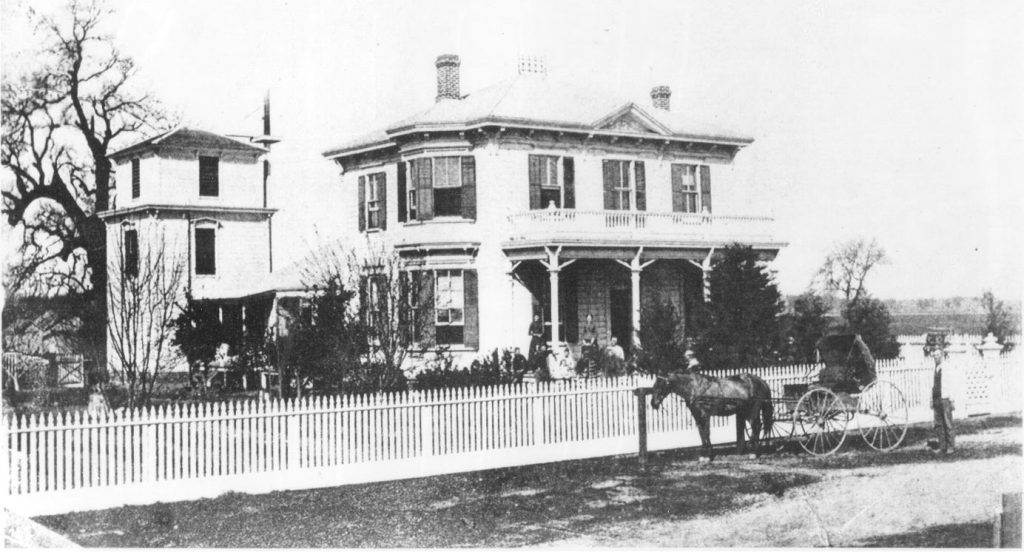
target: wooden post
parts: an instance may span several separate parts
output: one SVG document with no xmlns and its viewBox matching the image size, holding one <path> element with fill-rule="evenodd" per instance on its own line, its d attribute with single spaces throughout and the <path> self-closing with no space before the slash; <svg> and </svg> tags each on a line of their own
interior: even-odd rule
<svg viewBox="0 0 1024 552">
<path fill-rule="evenodd" d="M 637 399 L 638 425 L 638 456 L 639 464 L 642 468 L 646 468 L 647 464 L 647 409 L 647 403 L 646 396 L 651 393 L 651 388 L 637 388 L 633 391 Z"/>
</svg>

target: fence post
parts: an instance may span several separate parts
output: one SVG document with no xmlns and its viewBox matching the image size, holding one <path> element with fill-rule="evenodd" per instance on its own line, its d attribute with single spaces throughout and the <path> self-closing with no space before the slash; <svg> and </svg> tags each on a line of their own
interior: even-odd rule
<svg viewBox="0 0 1024 552">
<path fill-rule="evenodd" d="M 286 434 L 287 444 L 285 470 L 299 469 L 300 465 L 300 441 L 299 428 L 300 428 L 297 402 L 291 399 L 290 404 L 291 408 L 286 408 L 287 413 L 286 422 Z"/>
<path fill-rule="evenodd" d="M 643 469 L 647 464 L 648 443 L 647 445 L 647 421 L 646 410 L 647 404 L 646 397 L 651 392 L 650 388 L 638 388 L 633 391 L 637 401 L 638 423 L 638 456 L 639 464 Z"/>
</svg>

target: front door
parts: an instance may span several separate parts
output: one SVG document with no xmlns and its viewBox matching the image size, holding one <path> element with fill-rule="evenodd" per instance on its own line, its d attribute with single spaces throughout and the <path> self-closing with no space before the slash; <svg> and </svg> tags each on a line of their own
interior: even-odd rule
<svg viewBox="0 0 1024 552">
<path fill-rule="evenodd" d="M 610 291 L 610 328 L 612 336 L 616 337 L 625 352 L 630 350 L 632 332 L 631 309 L 632 296 L 630 288 L 623 288 L 613 287 Z"/>
</svg>

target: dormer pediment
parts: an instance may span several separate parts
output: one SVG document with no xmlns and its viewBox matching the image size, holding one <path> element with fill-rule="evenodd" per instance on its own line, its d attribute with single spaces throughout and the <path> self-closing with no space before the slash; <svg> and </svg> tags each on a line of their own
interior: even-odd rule
<svg viewBox="0 0 1024 552">
<path fill-rule="evenodd" d="M 631 102 L 612 112 L 594 123 L 595 129 L 638 133 L 653 133 L 663 135 L 670 135 L 671 131 L 635 104 Z"/>
</svg>

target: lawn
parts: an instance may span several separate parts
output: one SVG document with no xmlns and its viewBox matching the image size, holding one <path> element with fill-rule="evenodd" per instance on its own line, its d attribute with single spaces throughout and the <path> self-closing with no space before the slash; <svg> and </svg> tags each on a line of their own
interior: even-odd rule
<svg viewBox="0 0 1024 552">
<path fill-rule="evenodd" d="M 694 450 L 677 450 L 654 455 L 645 470 L 631 457 L 596 459 L 383 483 L 261 495 L 230 494 L 215 499 L 43 517 L 36 520 L 86 546 L 127 547 L 503 547 L 543 545 L 810 546 L 825 544 L 880 546 L 986 546 L 991 538 L 991 524 L 972 510 L 979 497 L 1013 484 L 1020 491 L 1020 417 L 990 417 L 961 422 L 959 449 L 954 455 L 937 456 L 924 449 L 927 428 L 913 427 L 903 448 L 887 454 L 871 451 L 854 434 L 840 454 L 824 459 L 788 451 L 754 461 L 726 454 L 708 466 L 696 463 Z M 948 505 L 906 506 L 901 501 L 914 501 L 930 492 L 952 497 Z M 981 477 L 978 483 L 945 489 L 959 474 Z"/>
</svg>

